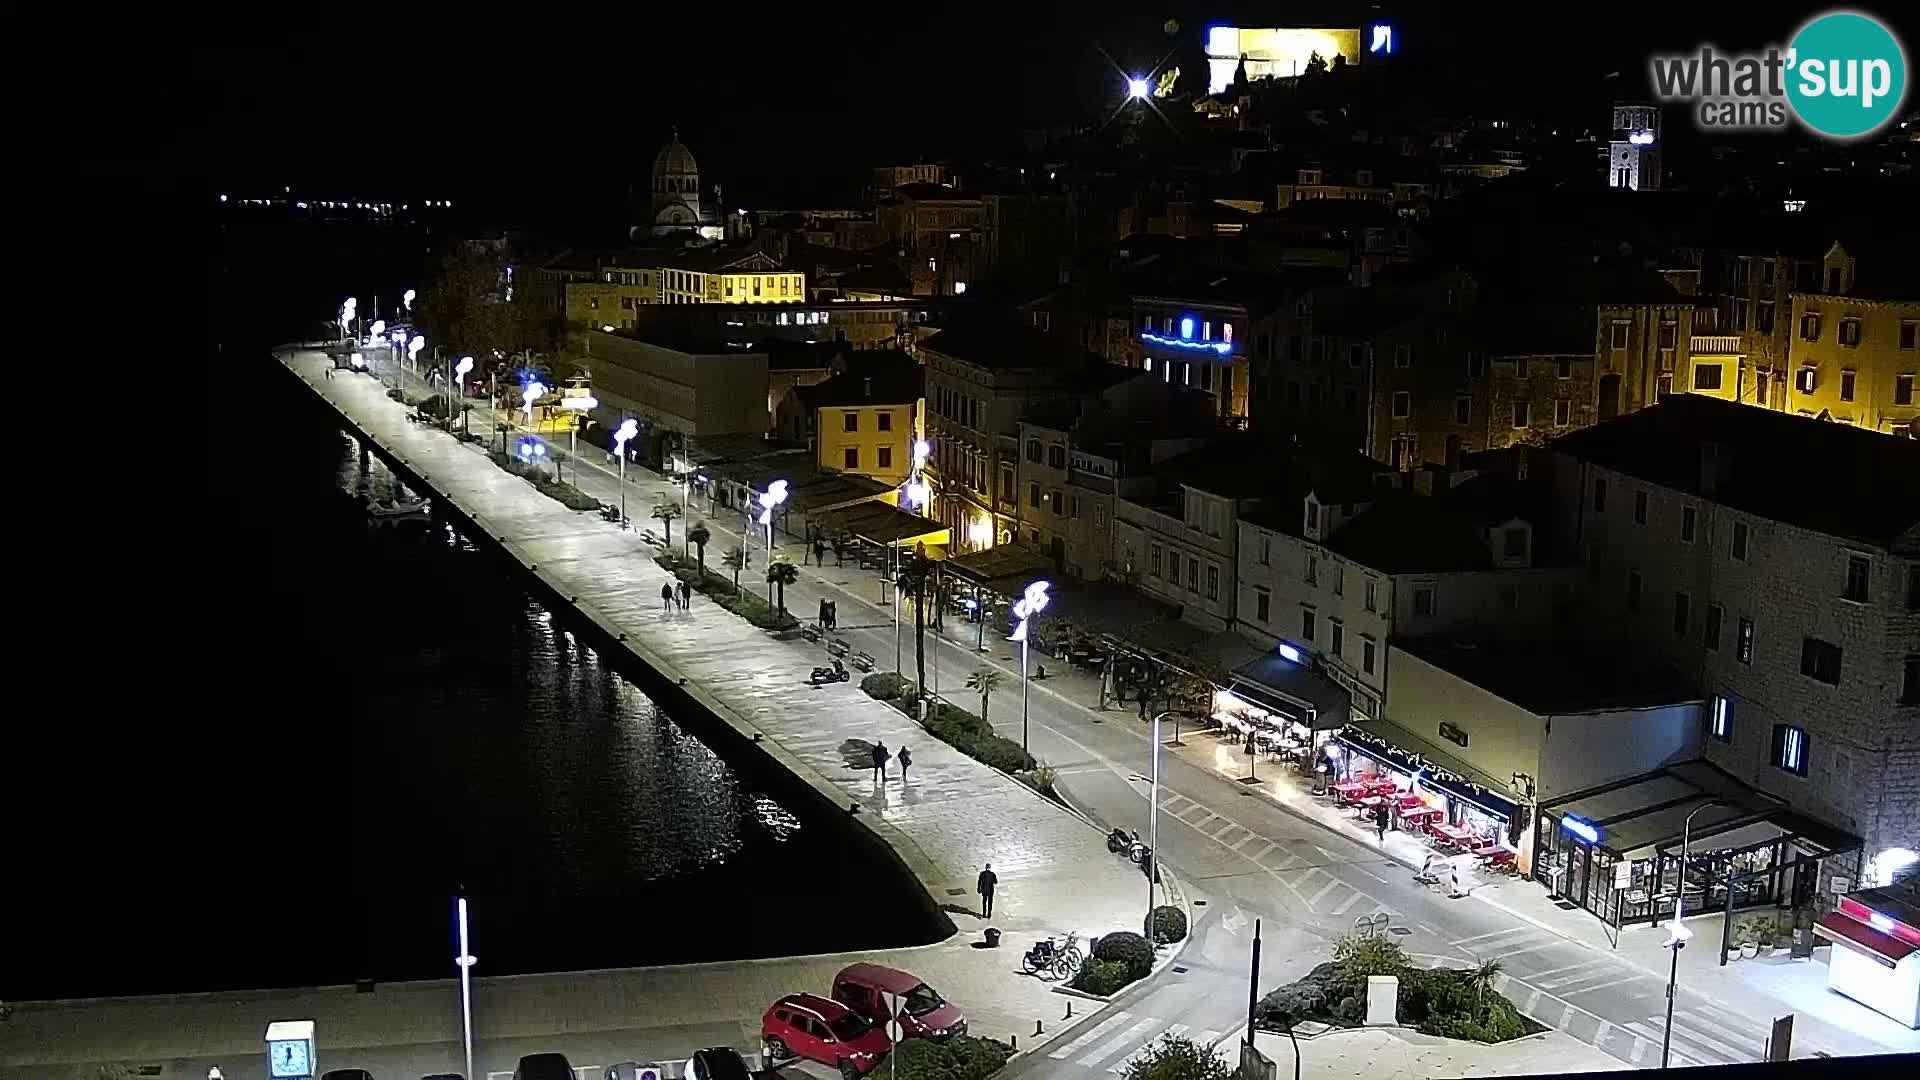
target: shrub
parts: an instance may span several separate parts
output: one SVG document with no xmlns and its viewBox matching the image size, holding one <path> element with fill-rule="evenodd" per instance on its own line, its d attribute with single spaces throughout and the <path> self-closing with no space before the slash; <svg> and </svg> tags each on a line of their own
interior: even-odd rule
<svg viewBox="0 0 1920 1080">
<path fill-rule="evenodd" d="M 1095 959 L 1120 962 L 1128 964 L 1133 979 L 1144 978 L 1151 971 L 1155 956 L 1153 947 L 1139 934 L 1126 931 L 1118 931 L 1103 936 L 1092 945 L 1092 954 Z"/>
<path fill-rule="evenodd" d="M 1059 799 L 1054 789 L 1058 774 L 1055 768 L 1042 762 L 1037 762 L 1032 768 L 1021 774 L 1021 778 L 1038 792 L 1051 799 Z"/>
<path fill-rule="evenodd" d="M 1092 959 L 1083 964 L 1070 984 L 1073 988 L 1101 996 L 1110 996 L 1135 980 L 1127 962 Z"/>
<path fill-rule="evenodd" d="M 1227 1080 L 1232 1073 L 1226 1061 L 1209 1049 L 1187 1039 L 1173 1036 L 1163 1036 L 1129 1062 L 1123 1075 L 1125 1080 Z"/>
<path fill-rule="evenodd" d="M 992 767 L 1008 773 L 1018 773 L 1026 771 L 1033 763 L 1032 757 L 1015 742 L 998 736 L 989 735 L 953 744 L 963 752 Z"/>
<path fill-rule="evenodd" d="M 1011 1055 L 1011 1048 L 992 1039 L 968 1036 L 958 1036 L 942 1042 L 923 1039 L 909 1039 L 894 1049 L 890 1075 L 896 1076 L 898 1080 L 981 1080 L 1001 1068 Z"/>
<path fill-rule="evenodd" d="M 1012 1055 L 1012 1047 L 991 1038 L 968 1036 L 957 1036 L 942 1044 L 952 1051 L 961 1066 L 961 1074 L 969 1080 L 975 1080 L 989 1075 L 1003 1067 Z"/>
<path fill-rule="evenodd" d="M 1336 942 L 1333 955 L 1335 964 L 1341 974 L 1362 979 L 1375 975 L 1399 975 L 1409 967 L 1409 962 L 1398 944 L 1382 936 L 1366 935 L 1347 935 Z"/>
<path fill-rule="evenodd" d="M 1154 908 L 1151 914 L 1151 927 L 1154 942 L 1162 944 L 1179 942 L 1187 936 L 1189 926 L 1183 909 L 1168 905 L 1162 905 Z"/>
<path fill-rule="evenodd" d="M 781 612 L 763 598 L 745 590 L 734 591 L 729 581 L 710 572 L 703 578 L 696 563 L 669 552 L 655 556 L 656 563 L 722 608 L 746 619 L 758 628 L 774 631 L 789 630 L 799 625 L 797 618 L 788 612 Z"/>
<path fill-rule="evenodd" d="M 876 699 L 887 701 L 906 696 L 912 684 L 900 674 L 891 672 L 881 673 L 877 672 L 868 675 L 861 680 L 860 687 L 863 692 Z"/>
<path fill-rule="evenodd" d="M 389 399 L 405 403 L 407 399 L 405 394 L 401 389 L 397 388 L 391 388 L 387 391 L 386 395 Z"/>
<path fill-rule="evenodd" d="M 449 399 L 443 394 L 434 394 L 418 402 L 417 407 L 421 413 L 436 419 L 445 419 L 449 414 L 451 410 Z"/>
</svg>

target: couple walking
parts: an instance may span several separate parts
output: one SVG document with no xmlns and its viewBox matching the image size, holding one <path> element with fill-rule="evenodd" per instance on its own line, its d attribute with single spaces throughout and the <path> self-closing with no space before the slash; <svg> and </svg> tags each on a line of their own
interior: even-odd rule
<svg viewBox="0 0 1920 1080">
<path fill-rule="evenodd" d="M 688 583 L 682 581 L 677 583 L 669 582 L 663 583 L 660 594 L 663 601 L 663 609 L 669 611 L 677 609 L 684 611 L 690 608 L 691 587 Z"/>
<path fill-rule="evenodd" d="M 886 765 L 891 756 L 883 742 L 878 742 L 872 747 L 871 756 L 875 783 L 885 782 Z M 898 752 L 902 782 L 906 782 L 908 770 L 912 762 L 910 750 L 904 747 Z"/>
</svg>

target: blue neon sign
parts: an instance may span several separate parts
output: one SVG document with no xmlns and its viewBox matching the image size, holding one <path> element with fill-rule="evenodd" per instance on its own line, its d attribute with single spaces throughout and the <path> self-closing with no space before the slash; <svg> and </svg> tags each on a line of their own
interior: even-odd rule
<svg viewBox="0 0 1920 1080">
<path fill-rule="evenodd" d="M 1569 816 L 1561 818 L 1561 825 L 1563 829 L 1590 843 L 1599 843 L 1601 832 L 1595 825 L 1574 817 Z"/>
<path fill-rule="evenodd" d="M 1204 342 L 1172 338 L 1143 331 L 1140 336 L 1142 341 L 1160 345 L 1193 350 L 1210 350 L 1224 357 L 1231 351 L 1232 345 L 1228 342 Z M 1183 326 L 1190 331 L 1191 320 L 1185 320 Z"/>
</svg>

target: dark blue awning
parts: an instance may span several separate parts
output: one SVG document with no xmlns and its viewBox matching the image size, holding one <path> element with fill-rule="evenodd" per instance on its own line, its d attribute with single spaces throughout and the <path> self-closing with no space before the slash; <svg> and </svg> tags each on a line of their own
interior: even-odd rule
<svg viewBox="0 0 1920 1080">
<path fill-rule="evenodd" d="M 1420 773 L 1422 783 L 1466 802 L 1496 817 L 1511 820 L 1518 814 L 1518 805 L 1490 787 L 1490 781 L 1467 766 L 1427 745 L 1416 736 L 1382 721 L 1371 721 L 1366 729 L 1350 724 L 1340 733 L 1339 740 L 1353 750 L 1394 769 L 1411 774 Z"/>
</svg>

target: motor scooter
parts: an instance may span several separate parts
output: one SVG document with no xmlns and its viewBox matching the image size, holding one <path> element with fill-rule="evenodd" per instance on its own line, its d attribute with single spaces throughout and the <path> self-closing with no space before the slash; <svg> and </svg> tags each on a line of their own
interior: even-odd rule
<svg viewBox="0 0 1920 1080">
<path fill-rule="evenodd" d="M 816 686 L 826 684 L 850 681 L 850 674 L 840 660 L 834 659 L 829 667 L 814 667 L 809 676 L 809 683 Z"/>
</svg>

